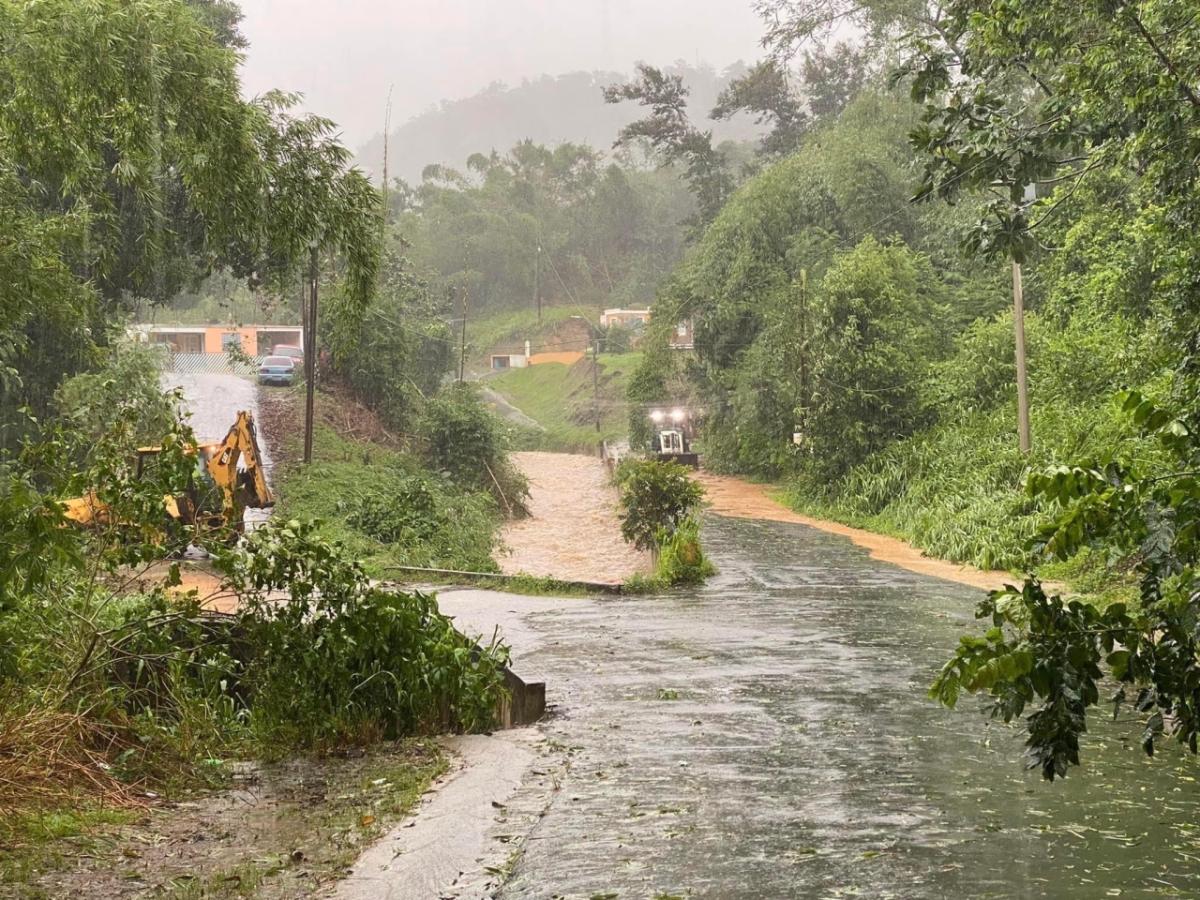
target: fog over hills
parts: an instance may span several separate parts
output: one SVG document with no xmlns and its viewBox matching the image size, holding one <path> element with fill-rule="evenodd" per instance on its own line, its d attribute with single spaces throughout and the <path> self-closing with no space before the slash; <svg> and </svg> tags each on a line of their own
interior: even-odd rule
<svg viewBox="0 0 1200 900">
<path fill-rule="evenodd" d="M 525 138 L 552 146 L 564 142 L 586 143 L 600 150 L 610 149 L 621 127 L 638 117 L 642 111 L 635 103 L 605 104 L 601 88 L 629 79 L 629 72 L 578 71 L 556 76 L 545 75 L 511 86 L 497 82 L 464 99 L 447 100 L 392 129 L 388 150 L 390 175 L 410 181 L 419 180 L 422 169 L 433 162 L 461 168 L 471 153 L 504 152 Z M 695 122 L 712 129 L 717 140 L 749 140 L 758 137 L 762 130 L 746 115 L 727 122 L 710 122 L 706 118 L 723 86 L 746 69 L 740 62 L 719 73 L 709 67 L 676 63 L 667 70 L 681 74 L 691 91 L 689 110 Z M 359 149 L 357 163 L 377 178 L 381 175 L 383 156 L 383 134 L 378 134 Z"/>
</svg>

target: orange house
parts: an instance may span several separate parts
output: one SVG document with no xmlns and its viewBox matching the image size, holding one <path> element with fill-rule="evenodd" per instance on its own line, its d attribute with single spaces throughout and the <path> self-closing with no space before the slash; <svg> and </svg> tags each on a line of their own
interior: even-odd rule
<svg viewBox="0 0 1200 900">
<path fill-rule="evenodd" d="M 301 326 L 271 325 L 215 326 L 143 325 L 135 328 L 149 343 L 168 344 L 177 352 L 219 354 L 226 353 L 230 344 L 239 344 L 248 356 L 267 356 L 279 345 L 303 346 L 303 332 Z"/>
</svg>

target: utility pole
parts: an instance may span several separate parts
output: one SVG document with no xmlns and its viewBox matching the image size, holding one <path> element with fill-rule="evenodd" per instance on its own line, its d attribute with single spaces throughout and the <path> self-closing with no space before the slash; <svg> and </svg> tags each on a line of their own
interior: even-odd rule
<svg viewBox="0 0 1200 900">
<path fill-rule="evenodd" d="M 463 305 L 462 312 L 460 358 L 459 375 L 459 383 L 463 384 L 465 375 L 465 363 L 467 340 L 467 322 L 469 293 L 468 289 L 464 288 L 463 297 Z"/>
<path fill-rule="evenodd" d="M 534 280 L 534 300 L 537 312 L 537 319 L 539 326 L 542 322 L 542 306 L 540 294 L 540 258 L 542 250 L 539 242 L 536 247 L 535 257 Z"/>
<path fill-rule="evenodd" d="M 600 410 L 598 388 L 599 353 L 600 351 L 600 340 L 597 336 L 593 343 L 594 356 L 593 363 L 593 399 L 595 423 L 595 429 L 598 436 L 601 431 Z"/>
<path fill-rule="evenodd" d="M 1019 448 L 1021 453 L 1029 454 L 1031 450 L 1031 436 L 1027 379 L 1022 272 L 1021 263 L 1014 261 L 1012 267 L 1014 308 L 1015 354 L 1017 387 Z"/>
<path fill-rule="evenodd" d="M 811 397 L 809 389 L 808 366 L 808 357 L 809 351 L 807 333 L 807 315 L 808 311 L 807 284 L 807 269 L 801 269 L 797 283 L 799 290 L 800 341 L 801 351 L 799 363 L 800 392 L 804 410 L 800 423 L 802 432 L 807 432 L 807 419 L 808 411 L 811 406 Z"/>
<path fill-rule="evenodd" d="M 304 325 L 305 329 L 303 350 L 306 384 L 304 447 L 303 459 L 306 464 L 312 461 L 313 447 L 314 411 L 316 363 L 317 306 L 318 298 L 318 247 L 315 240 L 310 245 L 309 295 Z"/>
<path fill-rule="evenodd" d="M 1012 265 L 1012 275 L 1014 315 L 1015 356 L 1018 408 L 1018 435 L 1019 449 L 1022 454 L 1028 455 L 1031 450 L 1031 432 L 1028 393 L 1022 271 L 1022 266 L 1014 254 Z M 1025 186 L 1020 210 L 1027 210 L 1037 201 L 1037 186 L 1035 182 Z"/>
</svg>

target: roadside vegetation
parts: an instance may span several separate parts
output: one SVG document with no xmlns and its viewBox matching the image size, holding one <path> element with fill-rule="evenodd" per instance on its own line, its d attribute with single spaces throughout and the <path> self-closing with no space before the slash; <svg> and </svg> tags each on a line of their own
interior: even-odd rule
<svg viewBox="0 0 1200 900">
<path fill-rule="evenodd" d="M 5 844 L 20 848 L 38 844 L 37 825 L 47 815 L 84 816 L 67 830 L 86 829 L 88 810 L 98 810 L 96 824 L 112 824 L 102 810 L 138 809 L 151 797 L 223 784 L 237 759 L 277 759 L 441 731 L 489 729 L 501 692 L 506 650 L 499 646 L 476 647 L 439 614 L 432 596 L 374 588 L 350 549 L 321 535 L 316 524 L 278 516 L 231 548 L 222 533 L 164 524 L 163 497 L 180 494 L 195 466 L 190 430 L 174 417 L 152 465 L 139 472 L 133 463 L 144 436 L 161 428 L 174 400 L 151 389 L 158 372 L 151 354 L 118 355 L 112 369 L 147 386 L 88 419 L 91 428 L 63 426 L 39 436 L 6 462 L 0 524 L 11 539 L 0 548 L 0 748 L 0 809 L 5 810 Z M 59 499 L 81 491 L 90 485 L 110 514 L 87 530 L 65 522 Z M 171 553 L 190 542 L 208 546 L 216 577 L 188 587 Z M 207 611 L 208 600 L 236 600 L 231 615 Z M 69 381 L 60 396 L 83 397 Z M 96 376 L 101 386 L 114 383 L 102 372 Z"/>
<path fill-rule="evenodd" d="M 651 551 L 655 564 L 654 574 L 650 578 L 634 580 L 628 587 L 635 591 L 701 583 L 716 571 L 701 549 L 698 515 L 703 496 L 703 488 L 691 478 L 688 469 L 675 462 L 630 459 L 621 462 L 614 475 L 620 494 L 622 536 L 638 549 Z"/>
<path fill-rule="evenodd" d="M 452 391 L 454 398 L 432 405 L 416 427 L 428 432 L 401 438 L 386 431 L 369 410 L 357 408 L 352 416 L 357 432 L 344 429 L 344 399 L 319 393 L 313 464 L 301 465 L 302 399 L 298 392 L 281 393 L 268 400 L 264 429 L 279 458 L 274 476 L 278 497 L 277 516 L 317 522 L 320 534 L 340 542 L 372 577 L 402 580 L 412 577 L 393 568 L 403 566 L 486 572 L 499 571 L 494 561 L 499 529 L 507 518 L 523 515 L 526 484 L 505 457 L 505 431 L 466 388 Z"/>
<path fill-rule="evenodd" d="M 645 116 L 622 131 L 621 140 L 648 138 L 663 161 L 685 165 L 700 214 L 694 246 L 657 294 L 652 338 L 629 390 L 635 403 L 681 394 L 702 408 L 705 465 L 776 482 L 796 509 L 897 535 L 947 560 L 1064 578 L 1088 596 L 1068 601 L 1045 594 L 1036 577 L 979 607 L 989 631 L 967 637 L 934 688 L 935 698 L 952 706 L 961 691 L 988 693 L 996 717 L 1025 721 L 1030 765 L 1052 780 L 1079 763 L 1079 742 L 1106 675 L 1121 683 L 1116 703 L 1131 702 L 1144 718 L 1147 753 L 1168 733 L 1197 750 L 1196 541 L 1196 225 L 1200 212 L 1193 165 L 1200 132 L 1200 98 L 1179 62 L 1198 52 L 1200 33 L 1191 5 L 1174 0 L 1113 6 L 1020 0 L 1002 5 L 962 1 L 900 9 L 891 3 L 761 2 L 771 56 L 741 86 L 772 129 L 740 177 L 706 131 L 689 121 L 684 86 L 650 67 L 608 96 L 644 105 Z M 1022 266 L 1033 452 L 1018 448 L 1013 264 Z M 780 68 L 830 39 L 833 21 L 860 27 L 867 65 L 845 53 L 797 84 Z M 693 359 L 665 352 L 666 324 L 689 316 L 696 327 Z M 836 84 L 835 103 L 813 106 L 807 99 Z"/>
<path fill-rule="evenodd" d="M 331 121 L 293 114 L 294 98 L 274 93 L 246 102 L 238 82 L 239 12 L 233 3 L 177 0 L 24 3 L 0 0 L 0 422 L 0 890 L 35 896 L 37 870 L 94 856 L 120 873 L 124 859 L 93 850 L 169 801 L 227 786 L 252 759 L 282 766 L 303 758 L 354 802 L 322 797 L 305 835 L 329 834 L 325 813 L 350 819 L 353 840 L 367 839 L 402 812 L 443 765 L 436 753 L 399 750 L 375 777 L 397 789 L 359 791 L 338 773 L 341 753 L 372 755 L 378 745 L 446 731 L 488 731 L 502 693 L 506 648 L 459 635 L 431 595 L 376 587 L 356 553 L 309 518 L 281 514 L 238 542 L 234 523 L 174 513 L 206 489 L 193 433 L 180 414 L 179 396 L 160 390 L 158 355 L 124 343 L 121 333 L 130 315 L 225 278 L 268 299 L 292 296 L 316 246 L 324 294 L 321 380 L 374 411 L 384 430 L 406 435 L 403 451 L 353 473 L 344 468 L 365 446 L 331 431 L 331 476 L 378 489 L 336 512 L 359 539 L 404 548 L 405 559 L 487 561 L 501 515 L 520 515 L 524 485 L 507 462 L 495 422 L 469 392 L 440 390 L 451 356 L 439 301 L 398 253 L 400 243 L 384 228 L 382 196 L 348 161 Z M 146 887 L 170 896 L 246 894 L 305 859 L 280 845 L 229 847 L 227 871 L 199 871 Z M 177 558 L 189 544 L 209 551 L 212 571 L 200 578 Z M 67 519 L 65 501 L 75 498 L 96 513 L 85 527 Z M 336 874 L 346 862 L 343 856 L 313 873 Z"/>
</svg>

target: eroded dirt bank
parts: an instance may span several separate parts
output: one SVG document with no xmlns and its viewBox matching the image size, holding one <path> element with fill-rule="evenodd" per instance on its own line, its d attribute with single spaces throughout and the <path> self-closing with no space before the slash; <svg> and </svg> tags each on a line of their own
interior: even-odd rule
<svg viewBox="0 0 1200 900">
<path fill-rule="evenodd" d="M 513 461 L 528 478 L 530 487 L 529 517 L 507 525 L 501 537 L 508 552 L 500 555 L 497 561 L 505 574 L 523 573 L 566 580 L 619 583 L 636 573 L 650 571 L 652 567 L 649 555 L 635 550 L 622 539 L 617 514 L 617 492 L 610 482 L 607 470 L 598 458 L 582 455 L 530 451 L 511 454 Z"/>
<path fill-rule="evenodd" d="M 898 539 L 833 522 L 803 515 L 788 509 L 769 495 L 769 486 L 748 482 L 738 478 L 701 472 L 695 477 L 705 487 L 707 500 L 713 513 L 727 517 L 799 524 L 848 538 L 856 545 L 869 550 L 871 558 L 898 566 L 906 570 L 986 590 L 996 590 L 1017 580 L 1010 573 L 996 570 L 983 570 L 927 557 L 918 549 Z"/>
</svg>

